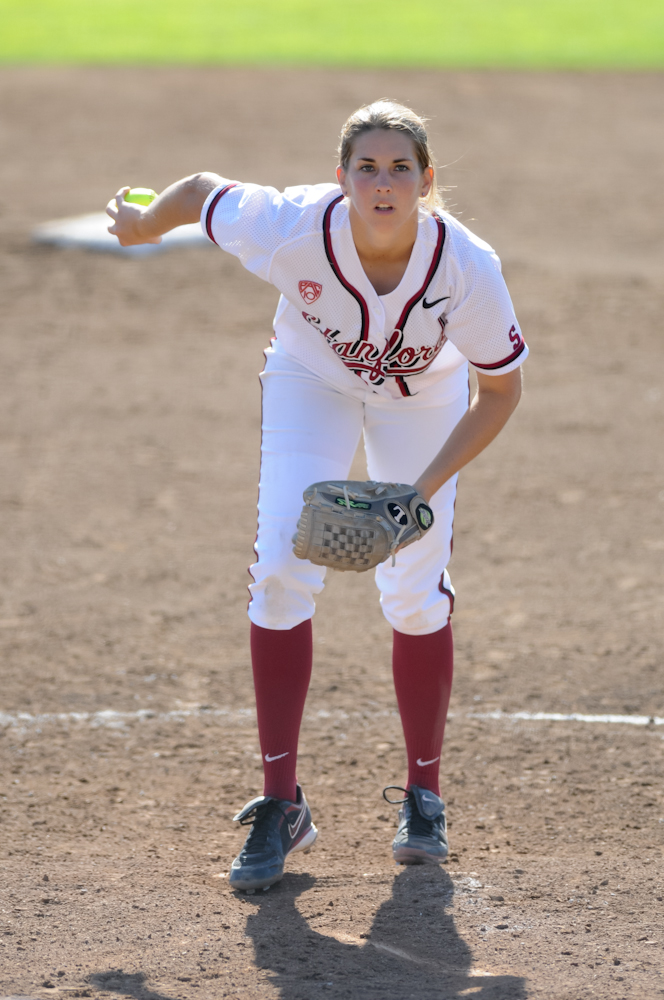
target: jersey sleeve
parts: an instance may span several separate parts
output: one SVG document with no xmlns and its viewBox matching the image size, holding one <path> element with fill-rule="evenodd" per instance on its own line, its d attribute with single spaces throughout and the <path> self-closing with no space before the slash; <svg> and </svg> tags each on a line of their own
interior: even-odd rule
<svg viewBox="0 0 664 1000">
<path fill-rule="evenodd" d="M 446 316 L 445 334 L 475 369 L 489 375 L 502 375 L 520 366 L 528 355 L 528 348 L 523 338 L 501 270 L 499 259 L 490 246 L 466 231 L 460 240 L 458 232 L 452 235 L 455 243 L 451 266 L 454 291 Z"/>
<path fill-rule="evenodd" d="M 339 193 L 338 186 L 333 184 L 307 185 L 292 187 L 280 192 L 274 188 L 228 180 L 209 194 L 201 213 L 201 226 L 210 240 L 239 259 L 244 267 L 264 280 L 269 281 L 272 259 L 276 251 L 290 241 L 305 235 L 311 229 L 312 221 L 320 205 Z"/>
</svg>

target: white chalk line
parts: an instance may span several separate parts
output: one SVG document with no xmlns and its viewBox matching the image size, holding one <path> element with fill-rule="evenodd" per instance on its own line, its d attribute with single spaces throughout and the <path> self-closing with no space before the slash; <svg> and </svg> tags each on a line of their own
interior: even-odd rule
<svg viewBox="0 0 664 1000">
<path fill-rule="evenodd" d="M 467 718 L 504 721 L 535 721 L 574 722 L 636 725 L 634 726 L 664 725 L 664 717 L 635 715 L 564 713 L 534 712 L 521 711 L 512 713 L 507 713 L 497 710 L 492 712 L 480 713 L 468 713 Z"/>
<path fill-rule="evenodd" d="M 206 707 L 193 707 L 161 712 L 151 709 L 142 709 L 131 711 L 120 711 L 109 709 L 92 712 L 77 712 L 33 714 L 24 712 L 9 713 L 0 711 L 0 728 L 40 728 L 45 725 L 60 724 L 86 725 L 92 728 L 124 729 L 132 723 L 153 722 L 181 723 L 189 719 L 213 719 L 235 723 L 254 722 L 256 709 L 250 708 L 231 709 Z M 504 722 L 561 722 L 641 726 L 664 726 L 664 717 L 636 715 L 566 713 L 521 711 L 510 713 L 498 710 L 487 712 L 472 712 L 461 715 L 452 712 L 449 717 Z M 378 718 L 399 717 L 395 710 L 370 711 L 347 713 L 341 710 L 331 711 L 322 710 L 305 716 L 307 721 L 319 722 L 326 719 L 334 721 L 370 721 Z"/>
<path fill-rule="evenodd" d="M 103 710 L 91 712 L 45 713 L 35 715 L 23 712 L 13 714 L 0 712 L 0 727 L 28 727 L 59 723 L 87 724 L 93 728 L 124 728 L 128 723 L 149 721 L 166 722 L 183 722 L 189 718 L 206 718 L 211 717 L 227 719 L 234 722 L 251 721 L 255 718 L 255 710 L 250 708 L 242 709 L 218 709 L 194 708 L 192 709 L 177 709 L 166 712 L 160 712 L 149 709 L 142 709 L 131 711 Z"/>
</svg>

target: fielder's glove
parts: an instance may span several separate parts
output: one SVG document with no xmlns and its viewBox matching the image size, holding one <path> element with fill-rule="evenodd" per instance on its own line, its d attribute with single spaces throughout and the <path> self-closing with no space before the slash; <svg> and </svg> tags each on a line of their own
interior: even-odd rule
<svg viewBox="0 0 664 1000">
<path fill-rule="evenodd" d="M 410 485 L 390 483 L 349 481 L 318 482 L 305 490 L 303 496 L 305 503 L 297 525 L 297 533 L 293 536 L 294 554 L 299 558 L 339 570 L 365 571 L 392 557 L 392 566 L 397 548 L 405 546 L 422 537 L 434 522 L 433 512 L 421 496 Z"/>
</svg>

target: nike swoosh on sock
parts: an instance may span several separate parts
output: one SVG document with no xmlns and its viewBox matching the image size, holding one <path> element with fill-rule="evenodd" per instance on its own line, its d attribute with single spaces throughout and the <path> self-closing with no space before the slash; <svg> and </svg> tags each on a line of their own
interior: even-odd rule
<svg viewBox="0 0 664 1000">
<path fill-rule="evenodd" d="M 433 759 L 425 762 L 418 758 L 416 762 L 417 766 L 424 767 L 434 763 L 440 758 L 438 757 L 437 757 Z"/>
</svg>

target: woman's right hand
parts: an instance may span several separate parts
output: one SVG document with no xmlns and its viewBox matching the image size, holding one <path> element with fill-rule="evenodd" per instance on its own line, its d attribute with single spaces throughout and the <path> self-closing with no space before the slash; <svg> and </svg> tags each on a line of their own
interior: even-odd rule
<svg viewBox="0 0 664 1000">
<path fill-rule="evenodd" d="M 106 207 L 106 213 L 114 220 L 112 225 L 108 227 L 108 232 L 117 237 L 121 246 L 127 246 L 138 245 L 147 243 L 158 244 L 162 239 L 161 235 L 149 236 L 149 218 L 145 218 L 151 206 L 147 207 L 125 201 L 125 195 L 131 190 L 128 185 L 119 190 Z"/>
</svg>

